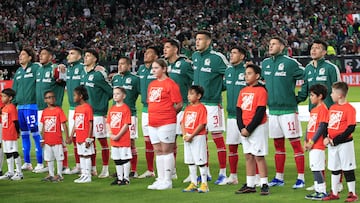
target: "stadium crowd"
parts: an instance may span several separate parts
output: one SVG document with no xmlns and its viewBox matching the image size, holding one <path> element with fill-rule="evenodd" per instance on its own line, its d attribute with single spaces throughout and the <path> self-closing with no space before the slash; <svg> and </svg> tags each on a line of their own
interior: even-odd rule
<svg viewBox="0 0 360 203">
<path fill-rule="evenodd" d="M 247 47 L 251 57 L 265 57 L 267 52 L 267 45 L 270 36 L 277 34 L 288 40 L 288 44 L 292 51 L 292 55 L 308 55 L 309 47 L 313 40 L 321 38 L 327 41 L 335 50 L 336 54 L 360 54 L 360 42 L 359 19 L 352 25 L 346 21 L 346 14 L 353 14 L 360 13 L 360 5 L 357 1 L 343 0 L 291 0 L 287 1 L 277 0 L 258 0 L 254 1 L 246 0 L 188 1 L 184 0 L 168 1 L 113 0 L 109 1 L 81 0 L 70 1 L 56 0 L 42 0 L 22 1 L 3 0 L 0 4 L 0 41 L 12 41 L 17 43 L 19 50 L 26 46 L 31 46 L 38 50 L 42 47 L 49 46 L 55 50 L 58 62 L 62 62 L 69 48 L 75 46 L 83 48 L 88 47 L 95 47 L 100 53 L 100 61 L 114 61 L 121 55 L 128 55 L 132 58 L 137 51 L 140 65 L 146 46 L 150 44 L 162 44 L 166 39 L 177 38 L 182 44 L 182 52 L 189 57 L 194 50 L 194 35 L 198 30 L 206 28 L 214 33 L 214 49 L 228 55 L 233 44 L 240 44 Z"/>
</svg>

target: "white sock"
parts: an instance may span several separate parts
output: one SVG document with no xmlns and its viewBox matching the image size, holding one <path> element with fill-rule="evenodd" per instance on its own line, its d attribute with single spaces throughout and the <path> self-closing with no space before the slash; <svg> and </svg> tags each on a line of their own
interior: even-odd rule
<svg viewBox="0 0 360 203">
<path fill-rule="evenodd" d="M 48 161 L 49 176 L 54 177 L 54 161 Z"/>
<path fill-rule="evenodd" d="M 14 160 L 13 156 L 7 159 L 8 168 L 8 172 L 11 172 L 9 173 L 14 174 Z"/>
<path fill-rule="evenodd" d="M 97 170 L 96 166 L 92 166 L 90 167 L 91 171 L 97 171 Z"/>
<path fill-rule="evenodd" d="M 207 169 L 207 176 L 211 177 L 210 170 L 209 166 L 205 166 Z"/>
<path fill-rule="evenodd" d="M 84 157 L 80 157 L 80 167 L 81 175 L 85 175 L 86 173 L 86 162 Z"/>
<path fill-rule="evenodd" d="M 219 175 L 227 176 L 226 175 L 226 168 L 221 168 L 219 171 Z"/>
<path fill-rule="evenodd" d="M 188 165 L 190 176 L 191 183 L 195 184 L 196 186 L 197 184 L 197 166 L 193 164 L 194 165 Z"/>
<path fill-rule="evenodd" d="M 116 171 L 118 180 L 123 180 L 124 173 L 124 169 L 123 165 L 116 165 Z"/>
<path fill-rule="evenodd" d="M 172 173 L 174 165 L 174 157 L 173 153 L 169 153 L 171 154 L 163 155 L 164 173 L 164 177 L 166 181 L 170 181 L 170 182 L 172 181 L 171 177 L 172 179 Z"/>
<path fill-rule="evenodd" d="M 355 185 L 356 187 L 355 182 L 356 181 L 350 181 L 352 182 L 347 182 L 347 184 L 349 192 L 353 192 L 351 193 L 356 194 L 355 189 Z"/>
<path fill-rule="evenodd" d="M 339 194 L 338 193 L 338 186 L 337 188 L 339 181 L 340 183 L 340 174 L 338 175 L 333 175 L 332 173 L 331 178 L 331 185 L 332 193 L 335 195 Z"/>
<path fill-rule="evenodd" d="M 21 173 L 22 172 L 21 169 L 21 159 L 19 155 L 15 160 L 16 170 L 17 173 Z"/>
<path fill-rule="evenodd" d="M 317 184 L 317 190 L 314 190 L 321 193 L 326 193 L 326 186 L 324 181 L 323 183 L 319 184 Z"/>
<path fill-rule="evenodd" d="M 105 172 L 108 171 L 108 165 L 103 165 L 102 169 L 102 173 L 104 170 Z"/>
<path fill-rule="evenodd" d="M 268 184 L 268 177 L 263 177 L 265 178 L 260 178 L 260 186 L 262 186 L 264 184 Z M 255 179 L 256 179 L 256 178 L 255 177 Z"/>
<path fill-rule="evenodd" d="M 298 175 L 298 179 L 305 181 L 303 180 L 305 180 L 304 177 L 304 173 L 299 173 Z"/>
<path fill-rule="evenodd" d="M 4 159 L 4 155 L 3 150 L 0 146 L 0 171 L 2 171 L 3 163 Z"/>
<path fill-rule="evenodd" d="M 85 157 L 85 174 L 91 177 L 91 173 L 92 165 L 91 157 L 87 157 L 86 159 Z"/>
<path fill-rule="evenodd" d="M 76 163 L 76 166 L 75 167 L 80 169 L 80 163 Z"/>
<path fill-rule="evenodd" d="M 158 178 L 159 181 L 163 181 L 165 177 L 164 170 L 164 164 L 163 159 L 164 161 L 163 156 L 165 155 L 156 155 L 156 166 L 157 170 Z"/>
<path fill-rule="evenodd" d="M 248 187 L 254 187 L 255 185 L 255 176 L 246 176 L 246 182 Z"/>
<path fill-rule="evenodd" d="M 199 169 L 201 177 L 201 182 L 203 183 L 207 183 L 208 169 L 205 165 L 204 167 L 199 167 Z"/>
<path fill-rule="evenodd" d="M 58 160 L 57 163 L 57 175 L 62 176 L 63 163 L 62 160 Z"/>
<path fill-rule="evenodd" d="M 276 178 L 282 181 L 284 180 L 284 173 L 276 173 L 275 179 Z"/>
<path fill-rule="evenodd" d="M 234 179 L 238 179 L 237 174 L 238 173 L 231 173 L 229 177 Z"/>
<path fill-rule="evenodd" d="M 124 179 L 129 180 L 130 168 L 130 161 L 126 162 L 128 163 L 123 164 L 124 172 Z"/>
</svg>

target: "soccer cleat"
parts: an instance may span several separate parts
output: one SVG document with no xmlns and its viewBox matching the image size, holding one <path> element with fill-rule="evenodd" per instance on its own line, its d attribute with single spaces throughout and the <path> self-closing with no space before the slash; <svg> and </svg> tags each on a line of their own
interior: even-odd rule
<svg viewBox="0 0 360 203">
<path fill-rule="evenodd" d="M 307 191 L 314 191 L 314 185 L 311 186 L 306 188 Z"/>
<path fill-rule="evenodd" d="M 120 181 L 117 177 L 116 179 L 114 179 L 113 183 L 112 181 L 110 185 L 120 185 L 121 181 L 121 179 Z"/>
<path fill-rule="evenodd" d="M 7 171 L 4 175 L 0 176 L 0 180 L 9 180 L 15 175 L 12 173 L 8 172 Z"/>
<path fill-rule="evenodd" d="M 349 192 L 347 198 L 346 197 L 345 202 L 354 202 L 358 200 L 358 196 L 357 195 L 352 193 L 353 192 Z"/>
<path fill-rule="evenodd" d="M 191 178 L 190 175 L 186 177 L 183 181 L 183 183 L 187 183 L 191 182 Z"/>
<path fill-rule="evenodd" d="M 284 184 L 285 184 L 283 180 L 280 180 L 276 178 L 274 178 L 268 185 L 269 187 L 278 186 L 284 186 Z"/>
<path fill-rule="evenodd" d="M 312 200 L 319 200 L 320 201 L 324 198 L 328 196 L 328 194 L 327 193 L 317 192 L 316 192 L 314 196 L 313 195 Z"/>
<path fill-rule="evenodd" d="M 130 172 L 129 177 L 132 178 L 138 178 L 138 173 L 136 172 L 132 172 L 134 171 Z"/>
<path fill-rule="evenodd" d="M 163 190 L 172 189 L 172 181 L 161 181 L 159 185 L 158 184 L 156 190 Z"/>
<path fill-rule="evenodd" d="M 340 199 L 339 193 L 338 195 L 335 195 L 331 192 L 329 195 L 323 198 L 322 197 L 322 201 L 325 201 L 336 200 Z"/>
<path fill-rule="evenodd" d="M 62 174 L 70 175 L 71 173 L 71 172 L 70 168 L 66 167 L 68 168 L 63 168 Z"/>
<path fill-rule="evenodd" d="M 260 193 L 262 195 L 269 195 L 269 188 L 268 184 L 263 184 L 261 188 Z"/>
<path fill-rule="evenodd" d="M 226 181 L 226 184 L 231 185 L 237 185 L 238 183 L 238 178 L 235 176 L 229 176 Z"/>
<path fill-rule="evenodd" d="M 159 184 L 160 186 L 161 182 L 160 180 L 156 180 L 155 182 L 147 187 L 147 189 L 154 190 L 156 190 Z"/>
<path fill-rule="evenodd" d="M 47 176 L 40 181 L 47 182 L 53 182 L 54 178 L 55 177 L 49 175 Z"/>
<path fill-rule="evenodd" d="M 189 186 L 182 190 L 184 192 L 193 192 L 197 190 L 197 186 L 193 183 L 190 183 Z"/>
<path fill-rule="evenodd" d="M 84 178 L 85 178 L 85 175 L 82 174 L 80 177 L 74 180 L 74 183 L 78 183 L 80 181 Z"/>
<path fill-rule="evenodd" d="M 201 183 L 200 187 L 198 188 L 198 192 L 201 193 L 205 193 L 209 192 L 209 189 L 207 183 Z"/>
<path fill-rule="evenodd" d="M 256 188 L 254 187 L 248 187 L 247 184 L 244 184 L 243 187 L 236 191 L 235 190 L 235 194 L 241 194 L 250 193 L 254 193 L 256 192 Z"/>
<path fill-rule="evenodd" d="M 130 181 L 126 179 L 123 179 L 120 183 L 119 185 L 129 185 L 130 183 Z"/>
<path fill-rule="evenodd" d="M 42 164 L 37 164 L 37 165 L 32 171 L 32 172 L 37 173 L 43 173 L 48 172 L 48 167 L 44 167 L 44 165 Z"/>
<path fill-rule="evenodd" d="M 219 185 L 226 185 L 226 183 L 227 177 L 221 174 L 220 174 L 218 178 L 215 182 L 214 184 Z"/>
<path fill-rule="evenodd" d="M 18 181 L 18 180 L 22 180 L 23 179 L 23 175 L 20 171 L 20 173 L 16 172 L 14 175 L 14 176 L 11 177 L 11 180 Z"/>
<path fill-rule="evenodd" d="M 296 183 L 291 187 L 294 189 L 304 188 L 305 186 L 305 182 L 303 180 L 299 179 L 297 179 Z"/>
<path fill-rule="evenodd" d="M 146 171 L 141 175 L 137 177 L 140 179 L 142 179 L 151 177 L 155 177 L 155 173 L 151 171 L 148 170 Z"/>
<path fill-rule="evenodd" d="M 70 172 L 70 174 L 79 174 L 80 172 L 80 168 L 78 167 L 74 167 Z"/>
<path fill-rule="evenodd" d="M 105 178 L 109 177 L 109 171 L 107 170 L 102 170 L 99 176 L 97 177 L 100 178 Z"/>
<path fill-rule="evenodd" d="M 53 178 L 52 182 L 62 182 L 64 179 L 62 176 L 58 175 L 57 175 Z"/>
<path fill-rule="evenodd" d="M 24 163 L 21 168 L 23 170 L 28 171 L 32 171 L 33 169 L 32 164 L 30 163 Z"/>
<path fill-rule="evenodd" d="M 91 177 L 91 175 L 84 175 L 84 177 L 77 182 L 75 183 L 88 183 L 92 182 Z"/>
</svg>

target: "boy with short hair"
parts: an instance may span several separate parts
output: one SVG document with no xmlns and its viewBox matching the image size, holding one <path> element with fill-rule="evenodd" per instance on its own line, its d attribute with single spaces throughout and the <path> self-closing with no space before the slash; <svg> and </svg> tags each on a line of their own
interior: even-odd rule
<svg viewBox="0 0 360 203">
<path fill-rule="evenodd" d="M 67 122 L 67 118 L 61 107 L 56 105 L 56 100 L 55 93 L 51 90 L 49 90 L 44 93 L 44 100 L 48 107 L 43 110 L 40 122 L 43 123 L 42 128 L 43 135 L 44 139 L 44 160 L 47 161 L 49 170 L 49 175 L 43 179 L 43 181 L 58 182 L 62 181 L 64 179 L 62 175 L 64 155 L 63 146 L 62 129 L 64 129 L 65 134 L 68 141 L 70 140 L 66 123 Z M 57 163 L 57 176 L 54 175 L 54 159 Z"/>
<path fill-rule="evenodd" d="M 340 178 L 341 170 L 343 171 L 347 184 L 349 192 L 345 202 L 353 202 L 358 200 L 358 197 L 355 192 L 355 172 L 356 166 L 354 144 L 352 134 L 355 130 L 356 124 L 356 110 L 351 104 L 347 102 L 346 98 L 348 91 L 348 85 L 344 82 L 337 82 L 332 85 L 332 91 L 331 96 L 335 104 L 330 107 L 329 111 L 328 132 L 328 136 L 324 138 L 324 145 L 328 145 L 328 169 L 332 172 L 331 179 L 331 191 L 330 195 L 321 199 L 324 201 L 340 199 L 337 188 Z"/>
<path fill-rule="evenodd" d="M 1 142 L 3 150 L 6 156 L 8 167 L 8 171 L 4 175 L 0 176 L 0 180 L 9 180 L 7 179 L 15 180 L 19 180 L 23 179 L 23 176 L 21 166 L 21 159 L 18 152 L 18 147 L 17 140 L 19 137 L 20 131 L 19 127 L 18 116 L 16 108 L 12 101 L 15 97 L 16 94 L 14 90 L 10 88 L 7 88 L 2 91 L 2 96 L 1 100 L 6 105 L 1 109 L 2 133 L 2 144 Z M 16 167 L 16 172 L 14 172 L 14 160 Z"/>
<path fill-rule="evenodd" d="M 323 173 L 321 172 L 325 170 L 325 146 L 323 143 L 323 137 L 327 134 L 328 118 L 328 110 L 326 105 L 325 100 L 327 96 L 327 87 L 321 84 L 316 84 L 309 87 L 310 97 L 310 102 L 313 107 L 310 112 L 310 118 L 308 123 L 307 132 L 305 139 L 304 148 L 305 150 L 309 151 L 309 163 L 314 179 L 314 187 L 315 193 L 310 194 L 305 196 L 306 199 L 316 200 L 320 200 L 327 196 L 326 191 L 326 187 Z"/>
<path fill-rule="evenodd" d="M 114 87 L 113 92 L 113 99 L 115 103 L 110 109 L 108 115 L 106 122 L 107 132 L 109 133 L 111 148 L 111 158 L 115 161 L 117 177 L 110 185 L 129 185 L 130 163 L 131 158 L 132 160 L 131 145 L 129 126 L 131 125 L 131 113 L 130 109 L 124 102 L 126 95 L 126 90 L 122 87 Z"/>
<path fill-rule="evenodd" d="M 200 100 L 204 94 L 204 90 L 201 86 L 196 85 L 189 87 L 188 94 L 188 100 L 190 104 L 185 108 L 183 118 L 181 124 L 184 142 L 184 161 L 189 167 L 191 183 L 187 188 L 183 189 L 183 192 L 192 192 L 197 190 L 200 193 L 205 193 L 209 191 L 207 180 L 207 175 L 208 173 L 206 165 L 207 161 L 207 133 L 206 129 L 207 119 L 207 112 L 206 108 L 200 101 Z M 201 179 L 201 184 L 199 188 L 197 188 L 197 181 L 196 166 L 199 166 L 200 173 Z"/>
</svg>

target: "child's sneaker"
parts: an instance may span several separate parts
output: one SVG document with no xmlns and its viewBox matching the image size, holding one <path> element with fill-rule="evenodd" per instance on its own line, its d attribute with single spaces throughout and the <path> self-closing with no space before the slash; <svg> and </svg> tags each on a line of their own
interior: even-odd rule
<svg viewBox="0 0 360 203">
<path fill-rule="evenodd" d="M 116 179 L 114 179 L 113 183 L 112 181 L 110 185 L 120 185 L 121 181 L 121 179 L 120 181 L 117 177 Z"/>
<path fill-rule="evenodd" d="M 284 186 L 284 184 L 285 184 L 283 180 L 280 180 L 276 178 L 274 178 L 268 185 L 269 187 L 278 186 Z"/>
<path fill-rule="evenodd" d="M 62 174 L 69 175 L 71 174 L 71 172 L 70 168 L 66 167 L 67 168 L 63 168 Z"/>
<path fill-rule="evenodd" d="M 197 190 L 197 186 L 193 183 L 190 183 L 189 186 L 182 190 L 184 192 L 193 192 Z"/>
<path fill-rule="evenodd" d="M 152 171 L 146 170 L 148 171 L 146 171 L 141 175 L 137 177 L 140 179 L 142 179 L 151 177 L 155 177 L 155 173 Z"/>
<path fill-rule="evenodd" d="M 30 163 L 24 163 L 21 168 L 23 170 L 28 171 L 32 171 L 33 169 L 32 164 Z"/>
<path fill-rule="evenodd" d="M 247 184 L 244 184 L 243 187 L 236 191 L 235 190 L 235 194 L 241 194 L 250 193 L 254 193 L 256 192 L 256 188 L 254 187 L 248 187 Z"/>
<path fill-rule="evenodd" d="M 156 190 L 159 184 L 160 186 L 161 182 L 160 180 L 156 180 L 153 184 L 149 185 L 148 185 L 147 189 L 154 190 Z"/>
<path fill-rule="evenodd" d="M 82 174 L 80 177 L 74 180 L 74 183 L 79 183 L 84 177 L 85 179 L 85 175 Z"/>
<path fill-rule="evenodd" d="M 8 172 L 7 171 L 4 175 L 0 176 L 0 180 L 9 180 L 15 175 L 12 173 Z"/>
<path fill-rule="evenodd" d="M 346 202 L 354 202 L 358 200 L 358 196 L 357 195 L 352 193 L 353 192 L 349 192 L 347 197 L 345 201 Z"/>
<path fill-rule="evenodd" d="M 109 171 L 103 168 L 99 176 L 97 177 L 100 178 L 105 178 L 109 177 Z"/>
<path fill-rule="evenodd" d="M 44 168 L 44 165 L 39 163 L 38 163 L 34 169 L 31 171 L 34 173 L 40 173 L 38 171 Z"/>
<path fill-rule="evenodd" d="M 57 175 L 53 178 L 52 182 L 62 182 L 64 179 L 62 176 L 58 175 Z"/>
<path fill-rule="evenodd" d="M 130 172 L 129 177 L 132 178 L 138 178 L 138 173 L 136 172 L 132 172 L 134 171 Z"/>
<path fill-rule="evenodd" d="M 321 199 L 323 200 L 321 201 L 325 201 L 336 200 L 340 199 L 339 193 L 338 195 L 334 195 L 331 191 L 330 195 L 327 196 Z"/>
<path fill-rule="evenodd" d="M 79 174 L 80 172 L 80 168 L 76 167 L 75 167 L 71 170 L 70 174 Z"/>
<path fill-rule="evenodd" d="M 226 185 L 226 181 L 227 177 L 221 174 L 220 174 L 217 180 L 216 180 L 214 184 L 219 185 Z"/>
<path fill-rule="evenodd" d="M 120 183 L 119 185 L 129 185 L 130 183 L 130 181 L 126 179 L 123 179 Z"/>
<path fill-rule="evenodd" d="M 314 196 L 313 195 L 312 200 L 321 200 L 329 195 L 327 193 L 317 192 L 316 192 Z"/>
<path fill-rule="evenodd" d="M 305 199 L 307 199 L 311 200 L 316 196 L 318 192 L 314 192 L 314 193 L 309 194 L 305 196 Z"/>
<path fill-rule="evenodd" d="M 305 187 L 305 182 L 303 180 L 299 179 L 298 178 L 296 182 L 292 187 L 293 189 L 297 189 Z"/>
<path fill-rule="evenodd" d="M 238 178 L 235 176 L 229 176 L 226 181 L 226 184 L 233 185 L 237 185 L 238 183 Z"/>
<path fill-rule="evenodd" d="M 172 187 L 172 181 L 161 181 L 159 185 L 158 183 L 156 190 L 164 190 L 171 189 Z"/>
<path fill-rule="evenodd" d="M 75 183 L 88 183 L 92 182 L 91 177 L 91 175 L 84 175 L 84 177 L 80 180 L 77 182 Z"/>
<path fill-rule="evenodd" d="M 260 194 L 263 195 L 269 195 L 269 188 L 268 184 L 263 184 L 261 188 Z"/>
<path fill-rule="evenodd" d="M 209 189 L 207 183 L 201 183 L 200 187 L 197 189 L 199 193 L 205 193 L 209 192 Z"/>
<path fill-rule="evenodd" d="M 47 182 L 53 182 L 54 178 L 55 177 L 49 175 L 47 176 L 40 181 Z"/>
<path fill-rule="evenodd" d="M 21 173 L 16 172 L 14 175 L 14 176 L 11 177 L 11 180 L 18 181 L 18 180 L 22 180 L 23 178 L 23 174 Z"/>
</svg>

